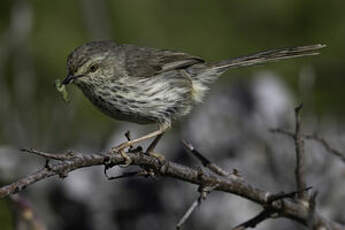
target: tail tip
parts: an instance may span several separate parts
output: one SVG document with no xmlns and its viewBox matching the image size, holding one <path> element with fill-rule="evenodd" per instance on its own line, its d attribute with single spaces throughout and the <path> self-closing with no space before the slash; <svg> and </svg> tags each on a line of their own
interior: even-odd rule
<svg viewBox="0 0 345 230">
<path fill-rule="evenodd" d="M 317 44 L 316 47 L 320 49 L 327 47 L 327 45 L 325 44 Z"/>
</svg>

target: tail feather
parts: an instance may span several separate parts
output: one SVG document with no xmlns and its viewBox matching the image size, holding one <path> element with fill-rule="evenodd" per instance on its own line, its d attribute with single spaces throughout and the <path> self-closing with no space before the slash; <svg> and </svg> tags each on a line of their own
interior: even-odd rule
<svg viewBox="0 0 345 230">
<path fill-rule="evenodd" d="M 215 81 L 220 75 L 229 69 L 249 66 L 267 63 L 287 59 L 308 56 L 319 55 L 318 50 L 327 46 L 325 45 L 317 44 L 316 45 L 300 46 L 299 47 L 287 48 L 274 49 L 261 52 L 250 55 L 240 57 L 217 62 L 213 63 L 209 63 L 205 65 L 194 65 L 188 68 L 187 72 L 191 75 L 192 80 L 193 84 L 193 94 L 195 102 L 201 102 L 204 96 L 208 89 L 208 85 Z"/>
<path fill-rule="evenodd" d="M 222 71 L 226 71 L 227 69 L 236 68 L 255 65 L 278 61 L 281 60 L 301 57 L 308 56 L 318 55 L 319 54 L 318 50 L 327 46 L 323 44 L 315 44 L 317 45 L 297 46 L 299 47 L 286 48 L 274 49 L 261 52 L 236 58 L 226 60 L 209 64 L 211 69 Z"/>
</svg>

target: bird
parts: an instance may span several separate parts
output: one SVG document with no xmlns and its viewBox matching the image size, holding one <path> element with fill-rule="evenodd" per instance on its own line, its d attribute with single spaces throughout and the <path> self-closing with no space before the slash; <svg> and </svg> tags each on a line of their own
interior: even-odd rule
<svg viewBox="0 0 345 230">
<path fill-rule="evenodd" d="M 225 72 L 231 69 L 261 64 L 294 58 L 317 55 L 320 49 L 327 45 L 320 44 L 283 48 L 267 50 L 249 55 L 213 62 L 207 62 L 203 58 L 180 51 L 143 47 L 131 44 L 119 44 L 113 41 L 91 41 L 74 49 L 67 57 L 67 77 L 62 81 L 62 85 L 75 84 L 89 100 L 93 104 L 103 113 L 117 120 L 122 120 L 142 124 L 157 124 L 159 128 L 143 136 L 123 143 L 114 148 L 114 151 L 120 153 L 129 165 L 131 160 L 124 151 L 126 148 L 154 137 L 146 152 L 153 155 L 153 151 L 162 136 L 171 126 L 173 121 L 189 114 L 194 106 L 202 102 L 209 87 L 215 80 Z"/>
</svg>

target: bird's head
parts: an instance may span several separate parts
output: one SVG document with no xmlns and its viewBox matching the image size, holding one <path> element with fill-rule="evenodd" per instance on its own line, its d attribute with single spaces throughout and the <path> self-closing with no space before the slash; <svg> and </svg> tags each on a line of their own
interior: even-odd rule
<svg viewBox="0 0 345 230">
<path fill-rule="evenodd" d="M 93 41 L 85 44 L 79 47 L 72 51 L 68 57 L 67 62 L 67 77 L 63 80 L 62 84 L 66 85 L 70 83 L 74 83 L 77 85 L 87 84 L 87 85 L 96 83 L 112 76 L 113 76 L 114 67 L 114 60 L 115 56 L 114 51 L 116 48 L 116 43 L 111 41 Z"/>
</svg>

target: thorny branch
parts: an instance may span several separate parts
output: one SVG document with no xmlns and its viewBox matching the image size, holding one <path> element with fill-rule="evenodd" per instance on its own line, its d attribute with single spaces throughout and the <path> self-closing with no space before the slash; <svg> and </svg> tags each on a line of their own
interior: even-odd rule
<svg viewBox="0 0 345 230">
<path fill-rule="evenodd" d="M 233 173 L 228 172 L 209 160 L 203 155 L 190 143 L 185 140 L 181 140 L 187 150 L 193 155 L 200 161 L 202 165 L 211 171 L 220 176 L 225 177 L 235 176 L 238 177 L 237 172 L 237 170 L 233 170 Z M 182 226 L 188 219 L 196 208 L 201 205 L 202 201 L 206 200 L 208 194 L 212 192 L 217 186 L 217 185 L 211 186 L 213 187 L 199 186 L 198 192 L 199 190 L 200 195 L 192 204 L 187 210 L 185 214 L 181 218 L 176 226 L 177 229 L 180 229 Z M 200 167 L 199 172 L 199 176 L 201 177 L 204 173 L 202 169 Z"/>
<path fill-rule="evenodd" d="M 309 229 L 319 229 L 319 227 L 315 225 L 315 219 L 314 219 L 316 207 L 316 203 L 317 191 L 313 192 L 309 199 L 309 210 L 308 225 Z"/>
<path fill-rule="evenodd" d="M 232 174 L 228 172 L 213 163 L 199 152 L 199 151 L 195 149 L 193 145 L 185 140 L 182 141 L 182 142 L 189 152 L 195 156 L 202 164 L 202 165 L 206 167 L 218 175 L 227 177 L 231 175 Z M 237 170 L 234 170 L 233 175 L 236 175 Z"/>
<path fill-rule="evenodd" d="M 203 155 L 190 143 L 185 140 L 181 140 L 186 149 L 201 162 L 201 164 L 212 172 L 213 172 L 218 175 L 223 177 L 238 176 L 237 174 L 237 170 L 233 170 L 233 173 L 228 172 L 209 160 Z M 211 187 L 199 186 L 199 191 L 200 195 L 197 200 L 194 201 L 180 220 L 176 226 L 177 229 L 180 229 L 182 226 L 187 220 L 191 215 L 196 208 L 201 205 L 202 201 L 206 200 L 208 194 L 212 192 L 217 186 L 216 184 L 215 186 Z M 199 172 L 199 176 L 201 177 L 204 173 L 200 167 Z"/>
<path fill-rule="evenodd" d="M 233 228 L 232 230 L 243 230 L 247 228 L 253 228 L 257 226 L 260 223 L 269 218 L 271 218 L 272 214 L 274 214 L 274 211 L 269 209 L 264 209 L 264 210 L 259 213 L 259 214 L 245 222 Z"/>
<path fill-rule="evenodd" d="M 308 221 L 307 226 L 311 229 L 332 229 L 331 226 L 324 225 L 315 219 L 316 217 L 316 201 L 317 191 L 314 191 L 310 196 L 306 192 L 310 187 L 306 189 L 305 164 L 305 159 L 304 140 L 307 139 L 313 140 L 319 142 L 329 152 L 338 157 L 345 163 L 345 156 L 339 151 L 335 149 L 324 139 L 315 134 L 311 135 L 302 134 L 301 130 L 301 126 L 300 111 L 304 105 L 302 104 L 295 108 L 295 133 L 289 131 L 277 128 L 269 130 L 273 133 L 280 133 L 288 136 L 293 138 L 295 144 L 296 158 L 296 164 L 295 175 L 296 179 L 297 187 L 300 192 L 298 192 L 298 201 L 302 201 L 300 203 L 305 205 L 309 209 L 308 217 Z M 337 230 L 345 227 L 336 226 Z"/>
<path fill-rule="evenodd" d="M 301 134 L 301 123 L 300 112 L 304 104 L 300 104 L 299 106 L 295 108 L 295 132 L 294 139 L 295 143 L 296 159 L 296 165 L 295 174 L 297 186 L 297 190 L 301 191 L 298 195 L 298 196 L 301 200 L 305 200 L 307 195 L 304 191 L 307 186 L 306 187 L 305 166 L 305 158 L 304 141 L 303 137 Z"/>
<path fill-rule="evenodd" d="M 169 161 L 162 165 L 158 159 L 141 153 L 127 153 L 132 160 L 134 165 L 141 166 L 152 169 L 161 177 L 171 177 L 201 186 L 216 186 L 215 190 L 234 194 L 243 197 L 263 206 L 267 205 L 273 210 L 281 216 L 289 218 L 305 225 L 308 224 L 309 211 L 306 206 L 289 199 L 279 200 L 275 202 L 271 202 L 269 198 L 272 194 L 248 183 L 243 178 L 229 177 L 225 177 L 205 172 L 201 177 L 198 169 L 196 169 Z M 21 191 L 26 187 L 41 180 L 54 176 L 67 176 L 69 172 L 82 168 L 100 165 L 121 165 L 126 160 L 122 158 L 120 154 L 110 153 L 86 154 L 74 153 L 72 159 L 66 160 L 62 160 L 50 164 L 49 168 L 45 167 L 6 186 L 0 188 L 0 197 L 2 198 Z M 315 223 L 320 223 L 324 226 L 330 226 L 330 229 L 341 229 L 340 225 L 325 218 L 315 211 L 314 220 Z M 42 152 L 31 149 L 26 151 L 32 153 L 44 156 L 46 158 L 55 159 L 56 157 L 60 159 L 68 158 L 71 153 L 61 154 L 52 154 L 50 153 L 42 154 Z"/>
<path fill-rule="evenodd" d="M 254 217 L 235 227 L 231 230 L 243 230 L 247 228 L 254 228 L 260 223 L 264 221 L 269 218 L 271 218 L 275 215 L 277 216 L 278 212 L 277 214 L 274 210 L 272 210 L 270 205 L 264 205 L 263 208 L 264 208 L 259 214 Z M 305 191 L 297 191 L 286 193 L 282 192 L 275 194 L 270 195 L 267 199 L 268 204 L 272 204 L 272 202 L 273 202 L 287 198 L 295 198 L 293 197 L 301 192 L 304 192 L 310 189 L 311 189 L 311 187 L 307 187 Z M 310 214 L 312 213 L 311 212 L 308 213 Z M 314 213 L 313 212 L 312 215 L 314 215 Z"/>
<path fill-rule="evenodd" d="M 118 178 L 130 176 L 148 176 L 153 175 L 161 177 L 170 177 L 190 183 L 198 185 L 200 194 L 199 198 L 195 201 L 178 223 L 178 229 L 185 222 L 196 207 L 200 205 L 208 193 L 214 190 L 234 194 L 252 201 L 262 206 L 263 210 L 258 215 L 235 227 L 236 230 L 254 227 L 261 222 L 272 217 L 285 217 L 307 226 L 311 229 L 344 229 L 344 226 L 337 223 L 326 218 L 319 213 L 316 206 L 316 191 L 308 198 L 306 191 L 308 189 L 305 182 L 300 185 L 298 190 L 290 193 L 272 193 L 261 189 L 250 184 L 243 178 L 237 175 L 237 170 L 230 173 L 222 169 L 202 155 L 190 144 L 190 143 L 184 142 L 187 149 L 201 161 L 201 163 L 210 171 L 197 169 L 170 161 L 163 162 L 158 159 L 149 155 L 145 154 L 141 151 L 137 151 L 126 153 L 132 159 L 132 164 L 141 167 L 143 171 L 130 173 L 119 176 Z M 66 177 L 69 172 L 86 167 L 105 165 L 106 169 L 123 164 L 125 160 L 121 155 L 113 152 L 90 154 L 72 153 L 72 152 L 56 154 L 39 151 L 32 149 L 24 149 L 23 151 L 40 156 L 46 160 L 45 166 L 41 169 L 10 184 L 0 188 L 0 199 L 21 191 L 26 187 L 37 182 L 53 176 Z M 272 130 L 271 131 L 285 134 L 295 139 L 295 145 L 301 145 L 300 138 L 311 139 L 318 141 L 325 146 L 325 148 L 333 153 L 336 152 L 328 143 L 321 138 L 313 138 L 301 133 L 300 128 L 300 120 L 296 119 L 296 132 L 294 133 L 278 129 Z M 301 153 L 301 146 L 296 146 L 296 156 Z M 305 202 L 300 202 L 302 197 L 298 194 L 306 194 L 303 198 Z M 304 167 L 304 161 L 300 161 L 300 167 Z M 298 171 L 298 175 L 304 176 L 304 172 Z M 299 108 L 296 112 L 296 118 L 298 118 Z"/>
<path fill-rule="evenodd" d="M 199 190 L 200 195 L 192 204 L 188 209 L 186 212 L 179 221 L 176 226 L 176 229 L 181 229 L 182 226 L 187 220 L 196 208 L 201 205 L 201 203 L 208 197 L 206 196 L 216 188 L 214 187 L 206 187 L 200 186 L 198 190 Z"/>
<path fill-rule="evenodd" d="M 303 138 L 307 140 L 313 140 L 317 142 L 323 146 L 326 150 L 327 151 L 332 154 L 339 158 L 344 164 L 345 162 L 345 154 L 331 146 L 325 139 L 316 134 L 302 134 Z M 270 129 L 270 131 L 273 133 L 278 133 L 286 135 L 291 137 L 294 138 L 294 133 L 293 133 L 289 131 L 278 128 Z"/>
</svg>

